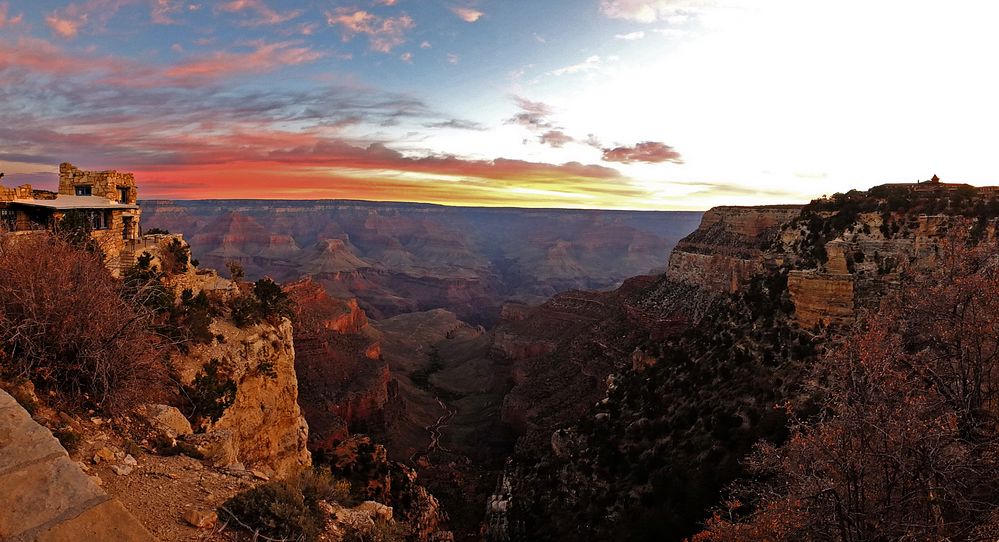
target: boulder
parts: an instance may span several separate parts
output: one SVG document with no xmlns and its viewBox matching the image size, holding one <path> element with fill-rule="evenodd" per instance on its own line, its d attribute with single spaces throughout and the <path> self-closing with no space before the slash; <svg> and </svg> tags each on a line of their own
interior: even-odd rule
<svg viewBox="0 0 999 542">
<path fill-rule="evenodd" d="M 190 423 L 187 419 L 177 408 L 160 404 L 149 404 L 141 406 L 136 412 L 140 418 L 148 424 L 160 437 L 168 439 L 175 439 L 181 436 L 189 435 L 194 432 Z"/>
<path fill-rule="evenodd" d="M 180 438 L 178 442 L 178 448 L 189 455 L 201 458 L 209 462 L 212 466 L 225 467 L 238 462 L 237 452 L 232 431 L 222 429 L 206 433 L 186 435 Z"/>
<path fill-rule="evenodd" d="M 214 511 L 197 510 L 193 509 L 184 513 L 183 518 L 185 522 L 198 529 L 209 528 L 215 525 L 218 520 L 218 514 Z"/>
<path fill-rule="evenodd" d="M 354 509 L 358 511 L 366 514 L 373 519 L 379 519 L 387 522 L 393 520 L 393 508 L 374 501 L 364 501 Z"/>
</svg>

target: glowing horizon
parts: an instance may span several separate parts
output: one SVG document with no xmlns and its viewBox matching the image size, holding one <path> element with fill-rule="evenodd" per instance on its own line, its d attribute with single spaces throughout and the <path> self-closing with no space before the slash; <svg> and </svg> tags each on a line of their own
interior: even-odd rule
<svg viewBox="0 0 999 542">
<path fill-rule="evenodd" d="M 346 199 L 495 207 L 701 210 L 714 205 L 802 203 L 824 194 L 940 175 L 944 181 L 999 185 L 990 157 L 999 123 L 999 80 L 988 71 L 999 37 L 990 27 L 999 7 L 969 0 L 948 2 L 764 0 L 560 0 L 516 6 L 488 0 L 421 2 L 413 0 L 304 1 L 248 0 L 0 0 L 0 167 L 6 183 L 53 187 L 59 161 L 86 168 L 136 172 L 142 199 Z"/>
</svg>

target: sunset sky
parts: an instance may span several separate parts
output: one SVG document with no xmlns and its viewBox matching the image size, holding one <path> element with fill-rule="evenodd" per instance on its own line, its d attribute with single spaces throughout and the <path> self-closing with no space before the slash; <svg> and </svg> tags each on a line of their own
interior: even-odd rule
<svg viewBox="0 0 999 542">
<path fill-rule="evenodd" d="M 841 190 L 940 176 L 946 181 L 999 185 L 999 166 L 993 156 L 999 142 L 998 7 L 987 1 L 804 0 L 186 0 L 0 0 L 0 167 L 6 183 L 54 187 L 58 162 L 69 161 L 83 168 L 135 171 L 143 198 L 332 198 L 415 201 L 467 205 L 651 209 L 703 209 L 713 205 L 797 202 Z"/>
</svg>

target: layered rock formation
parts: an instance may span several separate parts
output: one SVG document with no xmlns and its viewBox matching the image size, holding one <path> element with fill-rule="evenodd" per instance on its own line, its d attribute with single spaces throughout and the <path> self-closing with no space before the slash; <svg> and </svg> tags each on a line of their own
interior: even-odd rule
<svg viewBox="0 0 999 542">
<path fill-rule="evenodd" d="M 763 271 L 766 258 L 764 252 L 773 242 L 782 226 L 799 215 L 801 207 L 790 205 L 776 206 L 744 207 L 715 207 L 705 213 L 697 230 L 680 241 L 670 255 L 667 270 L 668 277 L 674 282 L 697 286 L 713 291 L 733 293 L 738 291 L 755 275 Z"/>
<path fill-rule="evenodd" d="M 296 366 L 300 381 L 300 403 L 310 426 L 310 449 L 327 449 L 352 433 L 375 431 L 384 426 L 387 405 L 396 394 L 396 385 L 390 378 L 388 366 L 381 356 L 381 348 L 375 333 L 368 324 L 366 315 L 355 300 L 341 300 L 330 297 L 319 284 L 308 278 L 287 286 L 288 291 L 296 306 L 298 326 L 295 331 L 298 350 Z"/>
<path fill-rule="evenodd" d="M 616 286 L 626 278 L 661 268 L 664 256 L 678 239 L 692 229 L 701 215 L 687 212 L 632 212 L 459 208 L 417 204 L 334 201 L 211 201 L 183 202 L 143 201 L 144 225 L 183 233 L 206 266 L 224 269 L 228 260 L 241 263 L 250 279 L 266 275 L 283 282 L 311 276 L 335 298 L 355 298 L 371 317 L 379 319 L 410 312 L 444 308 L 473 324 L 494 322 L 504 301 L 513 299 L 538 303 L 558 292 L 574 288 L 601 289 Z"/>
<path fill-rule="evenodd" d="M 911 277 L 941 265 L 951 248 L 995 238 L 999 204 L 995 190 L 931 183 L 931 185 L 887 186 L 820 199 L 802 207 L 720 208 L 707 212 L 698 231 L 678 243 L 665 276 L 616 295 L 576 296 L 565 316 L 544 307 L 511 309 L 504 313 L 517 323 L 500 325 L 497 350 L 510 357 L 530 356 L 532 345 L 540 355 L 529 363 L 514 362 L 516 385 L 504 401 L 507 420 L 522 433 L 512 461 L 488 506 L 491 540 L 681 540 L 692 535 L 718 502 L 724 485 L 743 474 L 744 459 L 758 441 L 779 442 L 786 437 L 787 408 L 802 417 L 814 413 L 802 381 L 822 348 L 833 348 L 842 328 L 851 324 L 861 309 L 876 307 L 883 295 Z M 542 333 L 520 327 L 549 311 Z M 558 330 L 565 321 L 571 336 L 561 340 L 545 335 Z M 569 366 L 564 372 L 542 371 L 546 359 L 550 367 Z M 596 324 L 572 327 L 592 316 Z M 575 404 L 562 392 L 568 388 L 577 399 Z M 562 420 L 551 412 L 570 412 Z"/>
<path fill-rule="evenodd" d="M 795 318 L 803 327 L 812 328 L 822 325 L 843 325 L 851 323 L 855 315 L 854 288 L 855 283 L 851 275 L 847 274 L 818 273 L 813 271 L 793 271 L 788 274 L 787 284 L 790 298 L 795 308 Z"/>
</svg>

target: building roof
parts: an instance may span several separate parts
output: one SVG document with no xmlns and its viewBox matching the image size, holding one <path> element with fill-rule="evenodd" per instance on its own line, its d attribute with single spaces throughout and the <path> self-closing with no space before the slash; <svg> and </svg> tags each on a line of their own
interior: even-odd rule
<svg viewBox="0 0 999 542">
<path fill-rule="evenodd" d="M 132 204 L 123 204 L 110 199 L 98 196 L 82 196 L 60 195 L 53 199 L 49 200 L 39 199 L 14 199 L 13 203 L 18 204 L 60 210 L 85 209 L 139 209 L 138 205 Z"/>
</svg>

